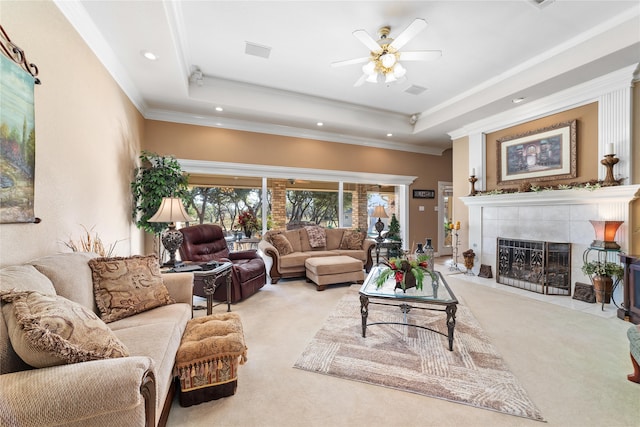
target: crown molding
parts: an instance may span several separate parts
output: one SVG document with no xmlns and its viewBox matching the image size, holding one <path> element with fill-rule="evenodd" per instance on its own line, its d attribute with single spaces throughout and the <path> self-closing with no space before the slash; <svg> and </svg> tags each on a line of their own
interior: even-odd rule
<svg viewBox="0 0 640 427">
<path fill-rule="evenodd" d="M 389 185 L 411 185 L 417 177 L 411 176 L 358 172 L 317 169 L 264 165 L 183 159 L 177 159 L 183 171 L 190 173 L 231 176 L 263 177 L 283 179 L 300 179 L 320 181 L 342 181 L 351 183 Z"/>
<path fill-rule="evenodd" d="M 247 121 L 238 119 L 207 117 L 200 115 L 160 109 L 149 109 L 142 115 L 147 119 L 177 123 L 219 128 L 276 135 L 297 138 L 303 138 L 362 146 L 432 155 L 441 156 L 445 150 L 441 149 L 404 144 L 386 140 L 368 138 L 306 129 L 280 125 Z"/>
<path fill-rule="evenodd" d="M 631 87 L 637 63 L 589 81 L 572 87 L 549 96 L 518 107 L 506 112 L 494 115 L 467 125 L 448 133 L 453 140 L 475 133 L 487 133 L 519 124 L 597 101 L 600 96 L 618 90 Z"/>
</svg>

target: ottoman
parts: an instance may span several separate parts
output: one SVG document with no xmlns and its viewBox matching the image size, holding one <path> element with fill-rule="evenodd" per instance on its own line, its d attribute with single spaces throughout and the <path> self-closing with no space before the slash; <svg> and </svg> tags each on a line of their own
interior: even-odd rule
<svg viewBox="0 0 640 427">
<path fill-rule="evenodd" d="M 317 287 L 317 291 L 323 291 L 326 285 L 348 282 L 353 282 L 362 283 L 364 279 L 363 264 L 361 260 L 342 255 L 340 256 L 316 257 L 309 258 L 305 261 L 306 277 L 308 282 L 314 282 Z"/>
<path fill-rule="evenodd" d="M 181 406 L 188 406 L 233 395 L 237 387 L 237 373 L 238 365 L 245 363 L 247 348 L 244 341 L 242 325 L 238 313 L 220 313 L 192 319 L 187 324 L 175 360 L 174 373 L 180 385 L 179 394 L 179 401 Z"/>
</svg>

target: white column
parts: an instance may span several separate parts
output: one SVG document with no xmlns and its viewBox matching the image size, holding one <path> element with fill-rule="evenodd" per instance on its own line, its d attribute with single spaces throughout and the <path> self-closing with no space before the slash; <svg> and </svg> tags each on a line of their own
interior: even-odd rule
<svg viewBox="0 0 640 427">
<path fill-rule="evenodd" d="M 614 167 L 614 179 L 625 178 L 622 185 L 629 185 L 632 181 L 631 127 L 632 111 L 631 92 L 632 88 L 629 84 L 629 87 L 624 87 L 602 95 L 598 99 L 598 128 L 599 154 L 598 163 L 603 158 L 606 153 L 607 144 L 612 143 L 616 157 L 621 160 Z M 603 180 L 606 174 L 606 169 L 602 164 L 599 168 L 598 179 Z"/>
<path fill-rule="evenodd" d="M 475 189 L 478 191 L 482 191 L 486 190 L 486 138 L 484 133 L 477 132 L 479 133 L 473 133 L 468 135 L 469 141 L 469 163 L 468 171 L 470 176 L 475 169 L 475 175 L 478 180 L 475 184 Z"/>
<path fill-rule="evenodd" d="M 339 222 L 338 226 L 341 228 L 344 227 L 344 191 L 343 193 L 344 187 L 344 183 L 343 181 L 339 181 L 339 188 L 338 205 L 339 203 L 338 210 Z"/>
<path fill-rule="evenodd" d="M 268 211 L 268 202 L 267 191 L 268 193 L 267 184 L 267 178 L 262 176 L 262 192 L 261 196 L 262 210 L 262 230 L 261 232 L 263 236 L 267 231 L 267 221 L 269 212 Z"/>
</svg>

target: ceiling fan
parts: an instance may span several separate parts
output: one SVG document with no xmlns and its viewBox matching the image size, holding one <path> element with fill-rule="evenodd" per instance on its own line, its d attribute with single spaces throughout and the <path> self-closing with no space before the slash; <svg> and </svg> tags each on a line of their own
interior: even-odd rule
<svg viewBox="0 0 640 427">
<path fill-rule="evenodd" d="M 370 50 L 370 56 L 335 62 L 331 63 L 331 67 L 337 67 L 355 64 L 366 63 L 362 68 L 363 74 L 353 86 L 360 86 L 365 82 L 376 83 L 382 81 L 389 83 L 395 82 L 406 74 L 406 70 L 399 61 L 422 61 L 435 59 L 441 56 L 442 52 L 438 50 L 412 51 L 400 52 L 401 48 L 427 26 L 427 22 L 423 19 L 417 18 L 407 28 L 394 39 L 389 37 L 391 29 L 388 25 L 379 29 L 380 39 L 376 41 L 364 30 L 356 30 L 352 34 Z"/>
</svg>

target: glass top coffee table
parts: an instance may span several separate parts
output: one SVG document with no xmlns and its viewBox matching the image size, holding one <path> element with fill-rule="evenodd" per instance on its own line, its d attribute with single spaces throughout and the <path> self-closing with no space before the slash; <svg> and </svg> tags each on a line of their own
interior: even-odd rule
<svg viewBox="0 0 640 427">
<path fill-rule="evenodd" d="M 404 292 L 400 289 L 395 289 L 396 284 L 393 275 L 378 290 L 375 279 L 388 267 L 381 265 L 373 267 L 359 291 L 361 305 L 362 327 L 362 336 L 366 338 L 366 330 L 367 326 L 383 324 L 396 324 L 416 327 L 429 330 L 448 337 L 449 350 L 453 351 L 454 330 L 456 321 L 455 317 L 458 301 L 441 274 L 435 271 L 438 280 L 432 281 L 427 273 L 424 279 L 422 289 L 410 288 Z M 421 325 L 409 324 L 407 320 L 407 315 L 412 308 L 446 312 L 447 334 Z M 369 304 L 397 306 L 404 314 L 404 322 L 382 322 L 366 323 L 369 311 Z"/>
</svg>

